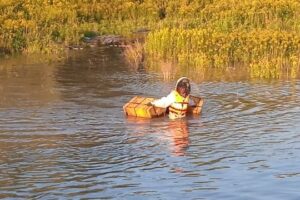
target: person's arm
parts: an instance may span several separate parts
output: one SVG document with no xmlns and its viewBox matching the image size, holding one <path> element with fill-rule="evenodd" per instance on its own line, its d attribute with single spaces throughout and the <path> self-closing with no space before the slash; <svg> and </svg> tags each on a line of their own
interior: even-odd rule
<svg viewBox="0 0 300 200">
<path fill-rule="evenodd" d="M 189 100 L 188 105 L 192 107 L 197 105 L 195 101 L 191 98 L 189 98 Z"/>
<path fill-rule="evenodd" d="M 161 99 L 156 100 L 150 103 L 153 105 L 157 107 L 166 108 L 170 106 L 171 104 L 175 102 L 175 98 L 172 92 L 166 97 L 162 97 Z"/>
</svg>

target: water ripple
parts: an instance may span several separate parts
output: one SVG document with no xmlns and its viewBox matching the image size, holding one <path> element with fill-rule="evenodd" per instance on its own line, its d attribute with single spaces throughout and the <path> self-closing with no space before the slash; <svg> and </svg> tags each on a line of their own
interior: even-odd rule
<svg viewBox="0 0 300 200">
<path fill-rule="evenodd" d="M 233 81 L 229 82 L 210 81 L 199 83 L 192 83 L 193 94 L 206 98 L 201 117 L 191 116 L 186 119 L 172 121 L 167 118 L 149 119 L 126 118 L 121 107 L 131 98 L 136 95 L 159 97 L 167 95 L 174 86 L 175 80 L 164 81 L 160 74 L 152 74 L 141 71 L 128 70 L 116 49 L 102 48 L 96 50 L 90 50 L 89 55 L 79 55 L 51 69 L 36 66 L 26 73 L 21 69 L 13 69 L 20 77 L 9 76 L 0 72 L 0 82 L 7 85 L 0 99 L 0 172 L 0 198 L 15 199 L 136 199 L 179 199 L 183 198 L 196 199 L 296 199 L 298 195 L 299 169 L 295 163 L 299 163 L 300 139 L 300 120 L 298 116 L 300 111 L 299 81 Z M 45 73 L 49 74 L 38 79 L 37 74 L 41 75 Z M 283 193 L 286 189 L 291 193 Z"/>
</svg>

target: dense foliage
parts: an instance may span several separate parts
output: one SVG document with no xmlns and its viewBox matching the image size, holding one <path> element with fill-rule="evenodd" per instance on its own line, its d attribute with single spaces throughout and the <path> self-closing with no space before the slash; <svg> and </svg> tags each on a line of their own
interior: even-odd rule
<svg viewBox="0 0 300 200">
<path fill-rule="evenodd" d="M 291 77 L 295 77 L 299 71 L 300 59 L 300 2 L 296 0 L 285 1 L 281 0 L 266 0 L 262 1 L 254 0 L 229 0 L 225 1 L 221 0 L 214 0 L 206 3 L 204 7 L 193 5 L 195 15 L 191 17 L 188 16 L 176 24 L 167 27 L 150 33 L 147 40 L 146 49 L 150 57 L 177 62 L 181 65 L 197 67 L 212 67 L 217 68 L 241 66 L 247 66 L 252 77 L 274 77 L 279 78 L 284 74 Z M 191 4 L 196 3 L 190 0 Z"/>
<path fill-rule="evenodd" d="M 57 0 L 0 0 L 0 53 L 31 53 L 35 52 L 54 53 L 60 52 L 64 47 L 73 44 L 78 44 L 81 38 L 85 36 L 108 34 L 128 34 L 140 28 L 149 28 L 151 32 L 146 40 L 145 51 L 149 58 L 158 58 L 188 66 L 205 67 L 222 67 L 244 65 L 249 66 L 250 71 L 254 76 L 271 77 L 280 77 L 279 70 L 289 70 L 291 75 L 296 73 L 299 66 L 300 34 L 300 2 L 296 0 L 280 0 L 184 0 Z"/>
<path fill-rule="evenodd" d="M 154 24 L 164 15 L 164 1 L 140 0 L 48 0 L 0 0 L 0 50 L 7 52 L 51 52 L 56 51 L 63 45 L 76 44 L 84 35 L 97 34 L 106 34 L 110 33 L 121 34 L 127 34 L 133 30 Z"/>
</svg>

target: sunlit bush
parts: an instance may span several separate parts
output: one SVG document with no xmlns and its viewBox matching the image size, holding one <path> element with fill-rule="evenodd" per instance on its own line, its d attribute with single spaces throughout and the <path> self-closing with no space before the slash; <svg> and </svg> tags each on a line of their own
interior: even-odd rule
<svg viewBox="0 0 300 200">
<path fill-rule="evenodd" d="M 211 29 L 163 29 L 150 33 L 147 38 L 146 51 L 150 59 L 173 60 L 181 65 L 202 68 L 208 67 L 217 68 L 244 66 L 251 67 L 251 72 L 253 76 L 274 77 L 279 77 L 278 72 L 289 68 L 295 69 L 299 67 L 300 43 L 300 36 L 296 32 L 276 31 L 257 29 L 249 31 L 244 31 L 238 30 L 227 33 L 218 32 Z M 267 69 L 269 68 L 275 68 L 277 73 L 269 71 L 268 73 L 262 72 L 265 75 L 259 75 L 261 69 Z"/>
<path fill-rule="evenodd" d="M 147 36 L 145 49 L 149 58 L 175 61 L 184 66 L 211 67 L 217 68 L 241 66 L 248 66 L 253 76 L 272 77 L 281 76 L 272 72 L 262 72 L 259 76 L 257 72 L 267 68 L 288 71 L 291 76 L 297 74 L 299 59 L 300 7 L 300 2 L 296 0 L 263 0 L 168 0 L 81 0 L 0 0 L 0 53 L 32 53 L 39 52 L 51 54 L 60 52 L 70 45 L 79 45 L 81 38 L 91 32 L 98 34 L 118 34 L 127 35 L 140 28 L 147 28 L 153 31 Z"/>
</svg>

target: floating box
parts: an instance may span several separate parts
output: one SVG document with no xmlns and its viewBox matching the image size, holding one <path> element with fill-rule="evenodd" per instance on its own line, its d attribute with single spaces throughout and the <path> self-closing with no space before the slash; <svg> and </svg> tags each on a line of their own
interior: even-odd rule
<svg viewBox="0 0 300 200">
<path fill-rule="evenodd" d="M 142 117 L 145 118 L 153 118 L 163 116 L 165 115 L 166 109 L 153 106 L 147 104 L 155 100 L 154 98 L 150 98 L 138 96 L 135 96 L 127 103 L 123 106 L 124 113 L 128 116 Z M 190 95 L 190 99 L 194 102 L 195 106 L 189 106 L 187 112 L 189 114 L 200 114 L 202 109 L 203 103 L 203 99 L 199 97 L 191 96 Z"/>
<path fill-rule="evenodd" d="M 126 115 L 131 116 L 141 117 L 146 118 L 153 118 L 157 117 L 162 116 L 165 114 L 165 110 L 167 109 L 162 108 L 154 107 L 156 106 L 146 105 L 149 103 L 155 100 L 154 98 L 149 98 L 137 96 L 133 98 L 128 102 L 128 103 L 123 106 L 123 109 Z"/>
</svg>

